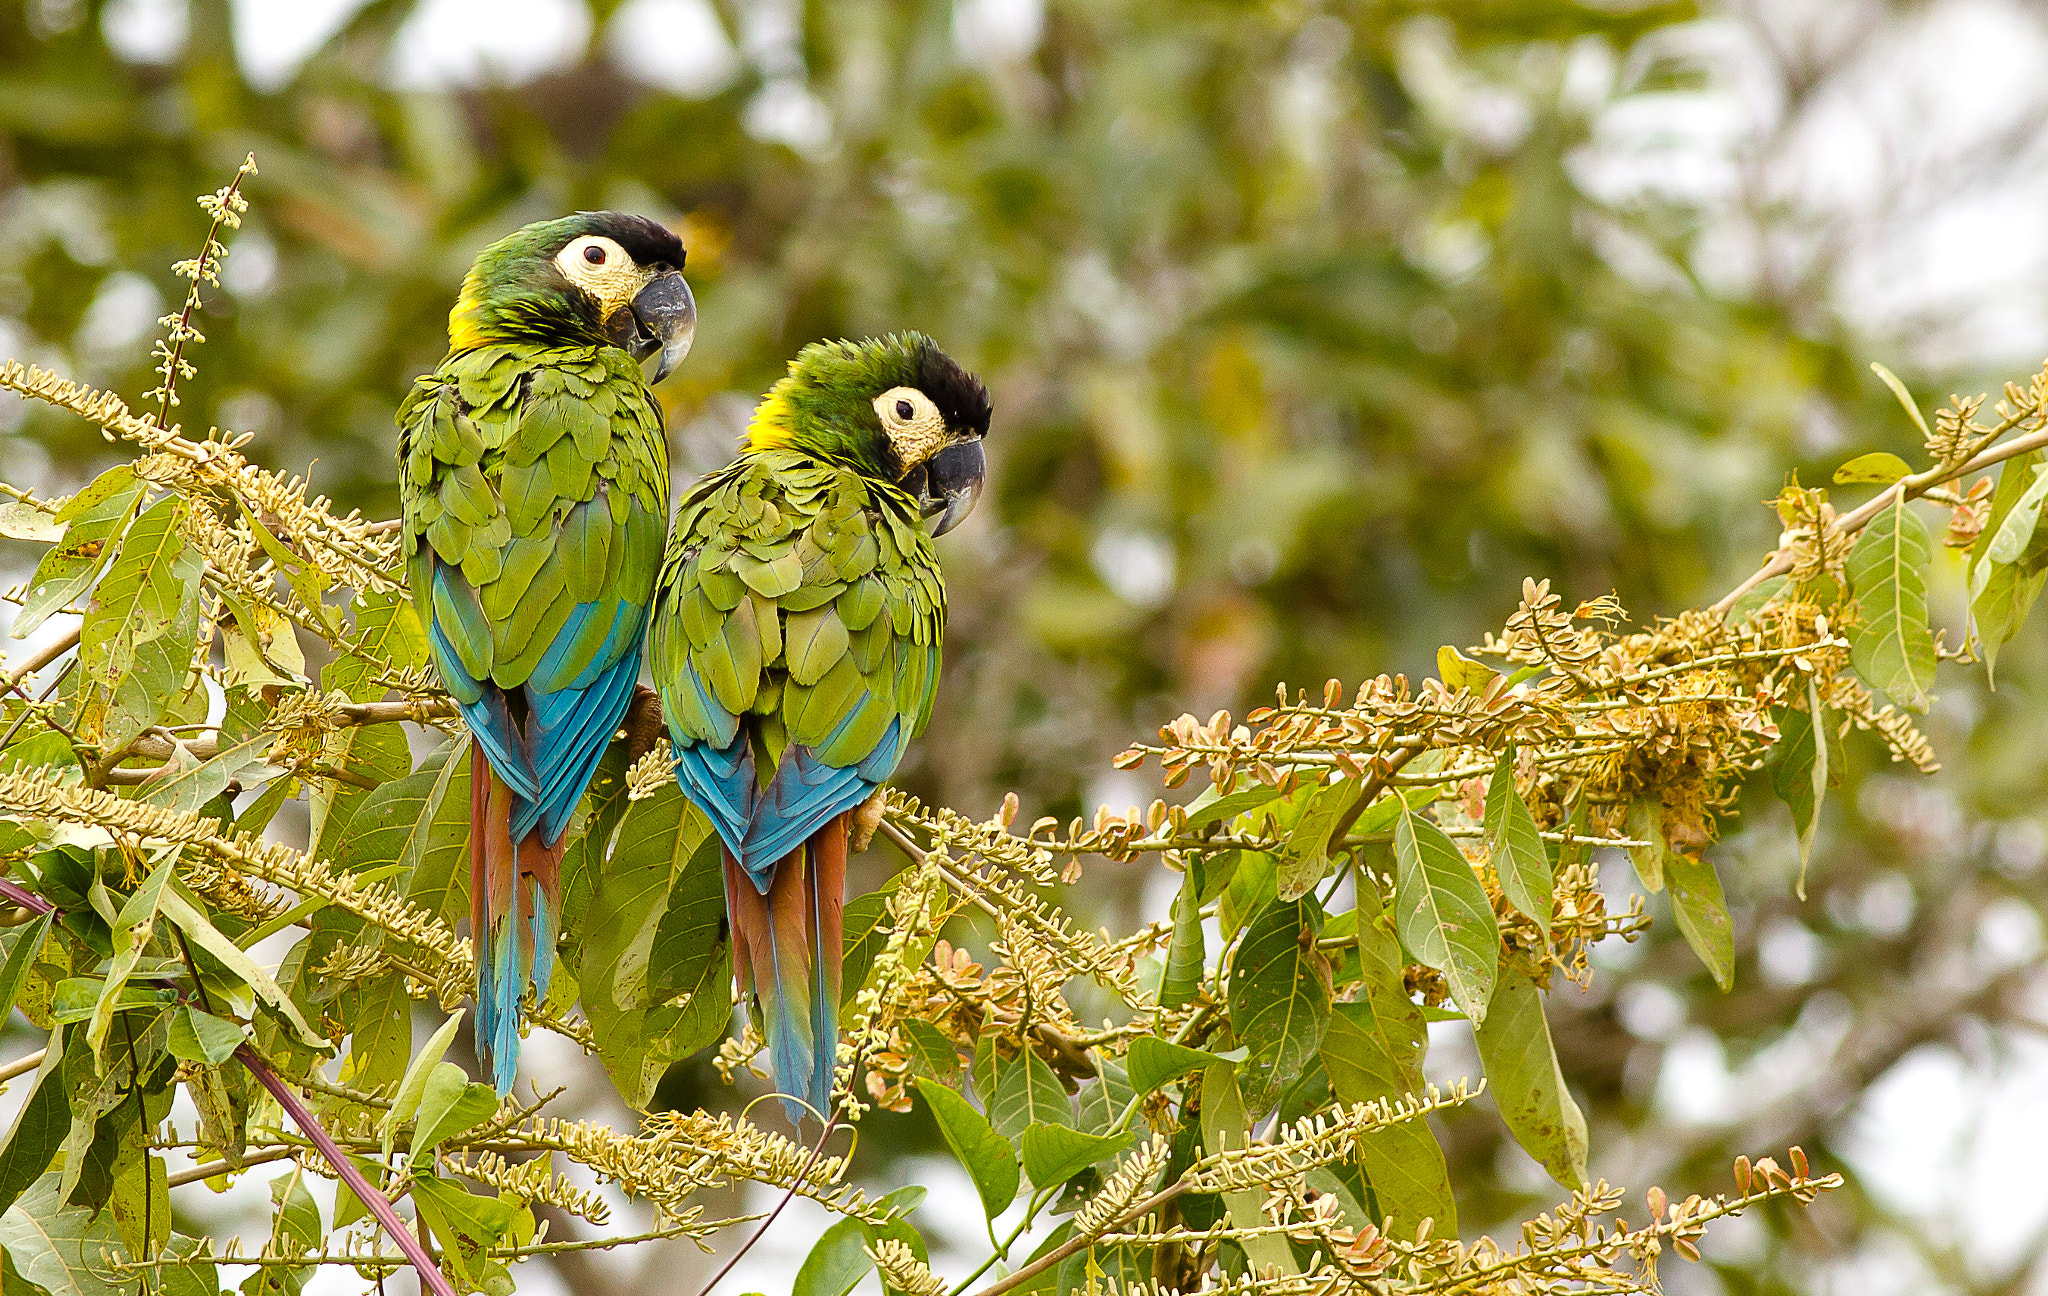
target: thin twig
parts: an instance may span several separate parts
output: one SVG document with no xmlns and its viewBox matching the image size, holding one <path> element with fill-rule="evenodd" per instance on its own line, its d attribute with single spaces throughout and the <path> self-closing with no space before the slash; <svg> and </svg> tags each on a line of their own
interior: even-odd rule
<svg viewBox="0 0 2048 1296">
<path fill-rule="evenodd" d="M 1015 1289 L 1092 1244 L 1101 1233 L 1075 1236 L 1038 1259 L 1027 1264 L 1006 1277 L 980 1291 L 976 1296 L 996 1296 Z M 1185 1190 L 1185 1181 L 1169 1186 L 1109 1222 L 1101 1232 L 1105 1233 L 1130 1220 L 1139 1218 L 1175 1199 Z"/>
<path fill-rule="evenodd" d="M 1891 507 L 1901 492 L 1907 500 L 1919 497 L 1932 487 L 2043 447 L 2048 447 L 2048 428 L 2043 428 L 1986 449 L 1962 464 L 1936 467 L 1901 479 L 1852 511 L 1837 518 L 1836 529 L 1840 534 L 1849 535 L 1859 531 L 1885 509 Z M 1792 559 L 1788 551 L 1780 548 L 1752 574 L 1707 610 L 1723 616 L 1738 599 L 1764 581 L 1791 571 Z"/>
<path fill-rule="evenodd" d="M 708 1296 L 769 1229 L 782 1211 L 790 1202 L 821 1155 L 823 1147 L 837 1128 L 838 1114 L 836 1108 L 831 1118 L 826 1121 L 823 1131 L 785 1194 L 759 1226 L 698 1292 L 697 1296 Z"/>
<path fill-rule="evenodd" d="M 301 1150 L 295 1146 L 276 1148 L 260 1153 L 243 1157 L 239 1166 L 220 1160 L 196 1166 L 169 1176 L 166 1181 L 167 1187 L 174 1188 L 211 1178 L 221 1174 L 292 1157 Z"/>
<path fill-rule="evenodd" d="M 47 1048 L 33 1052 L 16 1061 L 0 1066 L 0 1084 L 38 1068 L 45 1059 L 47 1052 Z"/>
</svg>

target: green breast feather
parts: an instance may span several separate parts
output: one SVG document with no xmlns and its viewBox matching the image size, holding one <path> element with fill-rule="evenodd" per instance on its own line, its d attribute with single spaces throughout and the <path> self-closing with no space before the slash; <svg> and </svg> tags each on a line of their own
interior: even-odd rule
<svg viewBox="0 0 2048 1296">
<path fill-rule="evenodd" d="M 943 587 L 931 546 L 904 492 L 791 450 L 753 452 L 695 486 L 679 508 L 662 571 L 663 608 L 650 633 L 651 664 L 664 689 L 671 724 L 687 737 L 725 749 L 749 715 L 772 762 L 790 741 L 806 747 L 824 764 L 845 768 L 867 757 L 899 717 L 906 740 L 921 731 L 929 717 L 936 686 L 944 617 Z"/>
<path fill-rule="evenodd" d="M 491 345 L 452 358 L 436 373 L 419 379 L 398 412 L 409 580 L 423 623 L 435 622 L 450 651 L 434 653 L 450 691 L 466 703 L 476 701 L 486 680 L 508 689 L 527 683 L 547 692 L 583 683 L 630 646 L 631 635 L 612 635 L 615 623 L 644 616 L 658 567 L 667 509 L 668 467 L 660 415 L 630 358 L 610 347 L 548 349 Z M 563 646 L 554 642 L 580 604 L 595 604 Z M 450 571 L 433 580 L 435 557 Z"/>
</svg>

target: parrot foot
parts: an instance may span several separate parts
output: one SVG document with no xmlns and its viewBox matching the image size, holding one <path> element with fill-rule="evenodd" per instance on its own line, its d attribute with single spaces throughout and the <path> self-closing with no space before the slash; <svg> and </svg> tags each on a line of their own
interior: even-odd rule
<svg viewBox="0 0 2048 1296">
<path fill-rule="evenodd" d="M 658 694 L 647 686 L 636 684 L 627 712 L 621 722 L 620 733 L 627 743 L 629 763 L 636 762 L 650 750 L 665 731 L 665 722 Z"/>
<path fill-rule="evenodd" d="M 850 853 L 858 853 L 866 850 L 882 821 L 886 805 L 886 789 L 879 788 L 853 811 L 851 818 L 849 848 Z"/>
</svg>

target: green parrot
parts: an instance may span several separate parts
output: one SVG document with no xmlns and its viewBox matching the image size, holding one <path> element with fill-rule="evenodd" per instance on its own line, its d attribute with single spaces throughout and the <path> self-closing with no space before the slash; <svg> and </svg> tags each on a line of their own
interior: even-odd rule
<svg viewBox="0 0 2048 1296">
<path fill-rule="evenodd" d="M 945 608 L 943 584 L 931 542 L 967 517 L 983 487 L 990 402 L 982 384 L 918 333 L 807 346 L 760 403 L 734 463 L 696 483 L 680 504 L 662 566 L 650 638 L 650 662 L 673 743 L 679 784 L 722 838 L 726 899 L 738 978 L 757 995 L 780 1091 L 793 1119 L 828 1112 L 836 1053 L 848 815 L 887 780 L 930 715 L 939 675 Z"/>
<path fill-rule="evenodd" d="M 470 791 L 472 936 L 477 952 L 477 1047 L 503 1093 L 516 1076 L 520 1002 L 529 982 L 545 998 L 553 966 L 564 833 L 603 752 L 632 700 L 666 530 L 670 479 L 661 413 L 639 365 L 657 354 L 656 383 L 687 353 L 694 333 L 695 303 L 681 272 L 686 252 L 674 233 L 643 217 L 601 211 L 532 224 L 481 252 L 450 315 L 450 353 L 433 373 L 419 378 L 398 411 L 403 537 L 411 593 L 440 675 L 476 742 Z"/>
</svg>

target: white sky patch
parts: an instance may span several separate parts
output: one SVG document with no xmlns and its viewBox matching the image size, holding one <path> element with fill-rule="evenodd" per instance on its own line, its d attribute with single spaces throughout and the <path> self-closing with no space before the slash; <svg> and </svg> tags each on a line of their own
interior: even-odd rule
<svg viewBox="0 0 2048 1296">
<path fill-rule="evenodd" d="M 999 64 L 1013 62 L 1034 53 L 1042 38 L 1045 18 L 1043 0 L 956 0 L 953 17 L 953 32 L 956 45 L 965 57 L 984 64 Z"/>
<path fill-rule="evenodd" d="M 236 0 L 232 8 L 234 46 L 245 78 L 253 88 L 267 93 L 289 84 L 304 63 L 364 7 L 368 0 Z"/>
<path fill-rule="evenodd" d="M 132 271 L 118 271 L 103 279 L 79 326 L 77 344 L 92 361 L 105 364 L 125 360 L 129 350 L 139 348 L 144 338 L 154 331 L 166 305 L 155 285 L 147 277 Z"/>
<path fill-rule="evenodd" d="M 1091 565 L 1107 586 L 1121 598 L 1139 608 L 1154 608 L 1165 602 L 1174 589 L 1177 564 L 1173 548 L 1162 538 L 1146 531 L 1108 528 L 1100 533 L 1090 551 Z"/>
<path fill-rule="evenodd" d="M 608 55 L 624 72 L 647 85 L 687 98 L 706 98 L 732 85 L 742 67 L 738 52 L 708 0 L 627 0 L 608 23 L 605 36 Z"/>
<path fill-rule="evenodd" d="M 588 8 L 577 0 L 427 0 L 409 17 L 394 41 L 391 73 L 395 84 L 408 89 L 433 89 L 490 83 L 518 83 L 579 63 L 590 40 L 592 21 Z"/>
<path fill-rule="evenodd" d="M 2048 1094 L 2039 1081 L 2048 1071 L 2048 1043 L 2029 1036 L 2008 1035 L 2003 1040 L 1999 1058 L 1964 1061 L 1950 1049 L 1927 1045 L 1911 1054 L 1866 1093 L 1854 1117 L 1845 1150 L 1864 1186 L 1888 1206 L 1929 1221 L 1937 1240 L 1956 1240 L 1976 1272 L 1988 1275 L 2020 1260 L 2048 1213 L 2048 1182 L 2038 1172 L 2040 1148 L 2048 1145 Z"/>
<path fill-rule="evenodd" d="M 117 55 L 129 62 L 159 64 L 172 62 L 183 52 L 189 33 L 189 12 L 186 0 L 112 0 L 102 13 L 102 30 L 108 44 Z"/>
</svg>

